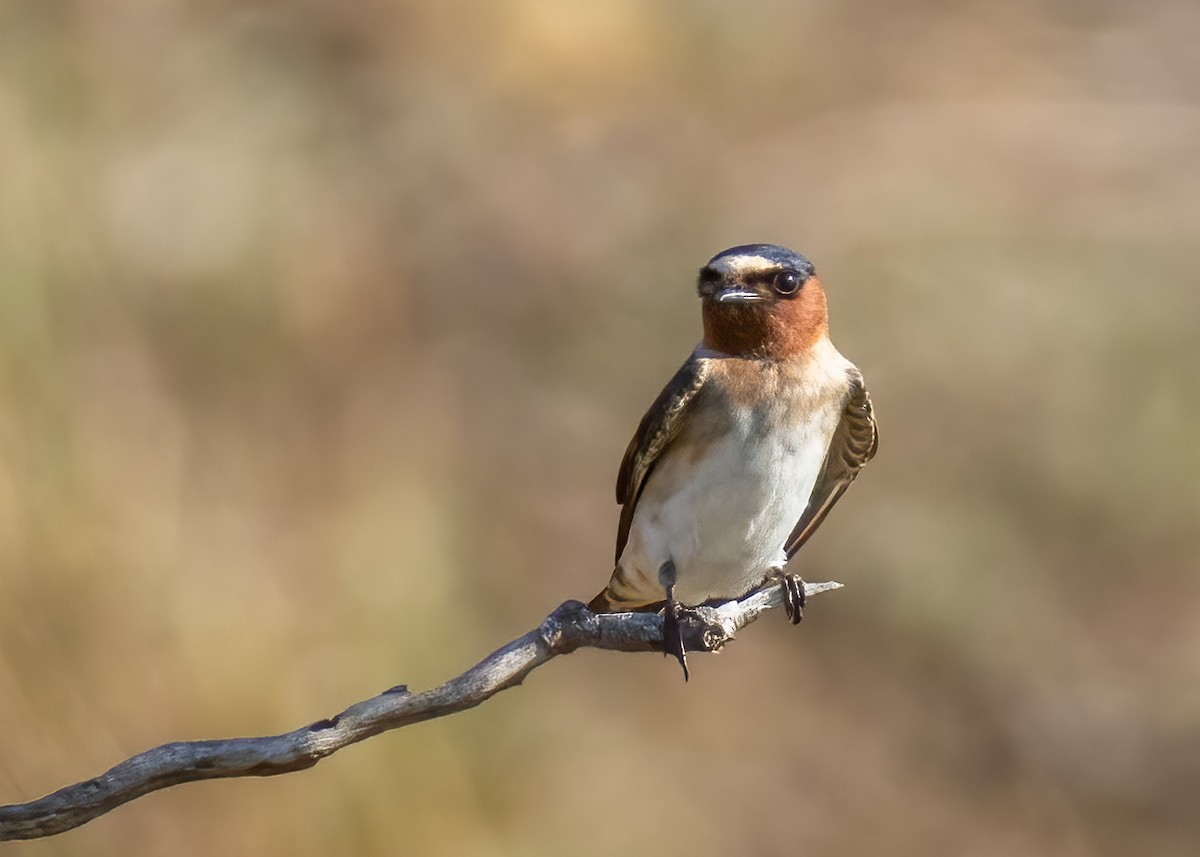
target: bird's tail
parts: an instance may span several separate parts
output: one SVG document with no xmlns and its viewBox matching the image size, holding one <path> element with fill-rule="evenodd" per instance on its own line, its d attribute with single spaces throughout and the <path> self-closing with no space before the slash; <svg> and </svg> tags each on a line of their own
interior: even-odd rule
<svg viewBox="0 0 1200 857">
<path fill-rule="evenodd" d="M 649 602 L 643 600 L 627 601 L 621 600 L 614 595 L 608 587 L 599 593 L 587 604 L 587 608 L 594 613 L 654 612 L 660 610 L 665 603 L 661 600 Z"/>
</svg>

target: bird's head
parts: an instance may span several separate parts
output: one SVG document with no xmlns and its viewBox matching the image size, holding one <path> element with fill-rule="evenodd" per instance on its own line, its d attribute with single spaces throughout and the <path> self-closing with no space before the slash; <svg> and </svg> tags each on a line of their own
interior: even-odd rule
<svg viewBox="0 0 1200 857">
<path fill-rule="evenodd" d="M 731 355 L 785 359 L 805 352 L 829 332 L 825 295 L 812 263 L 802 255 L 778 245 L 755 244 L 734 247 L 717 254 L 700 270 L 698 288 L 703 307 L 704 346 L 711 350 Z"/>
</svg>

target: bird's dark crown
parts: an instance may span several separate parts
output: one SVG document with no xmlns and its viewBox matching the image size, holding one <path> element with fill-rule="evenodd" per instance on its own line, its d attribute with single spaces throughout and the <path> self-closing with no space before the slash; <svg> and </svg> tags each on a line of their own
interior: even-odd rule
<svg viewBox="0 0 1200 857">
<path fill-rule="evenodd" d="M 709 296 L 719 289 L 733 283 L 752 285 L 760 281 L 767 283 L 779 272 L 790 272 L 795 274 L 795 282 L 802 284 L 815 275 L 815 268 L 807 258 L 782 246 L 767 244 L 749 244 L 730 248 L 716 255 L 699 272 L 698 291 L 702 297 Z"/>
<path fill-rule="evenodd" d="M 804 256 L 783 246 L 768 244 L 750 244 L 731 247 L 714 256 L 705 267 L 719 269 L 721 261 L 739 257 L 756 257 L 780 268 L 786 268 L 806 276 L 811 276 L 816 272 L 813 264 Z"/>
</svg>

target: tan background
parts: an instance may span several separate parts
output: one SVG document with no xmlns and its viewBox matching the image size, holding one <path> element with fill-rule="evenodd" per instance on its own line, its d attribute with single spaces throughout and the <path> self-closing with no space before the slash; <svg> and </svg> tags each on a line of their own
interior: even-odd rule
<svg viewBox="0 0 1200 857">
<path fill-rule="evenodd" d="M 1200 4 L 1179 2 L 627 2 L 61 2 L 10 0 L 0 7 L 0 803 L 33 798 L 163 740 L 283 732 L 399 682 L 426 688 L 531 627 L 564 598 L 593 595 L 610 571 L 615 466 L 640 414 L 698 337 L 693 273 L 715 251 L 747 240 L 786 243 L 813 257 L 829 287 L 836 344 L 865 370 L 881 422 L 881 452 L 798 562 L 805 576 L 849 584 L 815 603 L 799 631 L 771 615 L 720 657 L 697 658 L 690 686 L 661 657 L 579 653 L 478 710 L 376 739 L 286 778 L 196 784 L 148 797 L 63 837 L 15 848 L 13 854 L 478 855 L 636 854 L 1195 855 L 1200 849 L 1200 289 Z"/>
</svg>

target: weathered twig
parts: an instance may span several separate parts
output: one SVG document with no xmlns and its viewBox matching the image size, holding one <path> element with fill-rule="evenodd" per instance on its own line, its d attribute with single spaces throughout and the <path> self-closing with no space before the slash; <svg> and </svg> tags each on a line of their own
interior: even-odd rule
<svg viewBox="0 0 1200 857">
<path fill-rule="evenodd" d="M 622 651 L 662 651 L 662 617 L 649 613 L 593 614 L 577 601 L 564 602 L 537 628 L 498 650 L 462 674 L 433 689 L 414 694 L 401 685 L 351 706 L 338 715 L 281 735 L 168 743 L 133 756 L 97 777 L 64 788 L 33 802 L 0 807 L 0 840 L 40 838 L 70 830 L 144 794 L 173 785 L 205 779 L 273 775 L 304 769 L 342 748 L 382 732 L 475 707 L 501 690 L 520 684 L 531 671 L 555 657 L 585 647 Z M 740 600 L 687 613 L 680 619 L 687 651 L 715 651 L 734 638 L 735 633 L 767 610 L 782 603 L 780 587 L 771 587 Z M 807 596 L 841 587 L 833 582 L 804 585 Z"/>
</svg>

